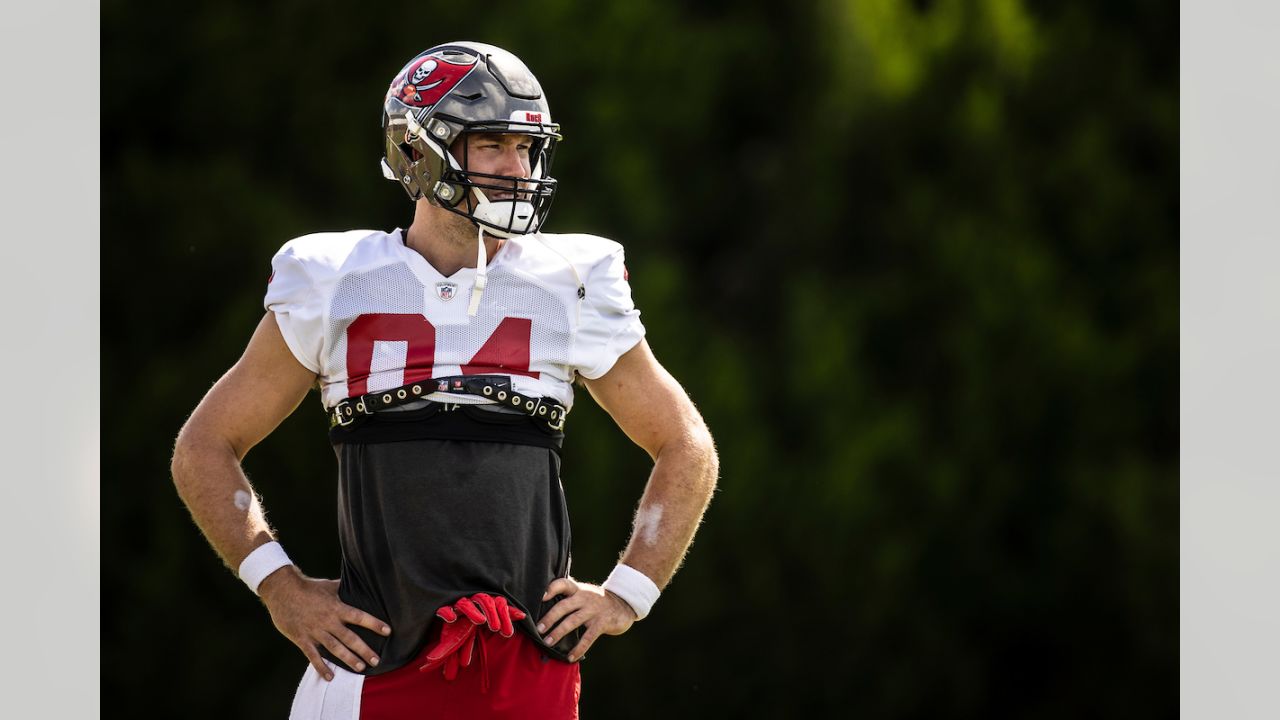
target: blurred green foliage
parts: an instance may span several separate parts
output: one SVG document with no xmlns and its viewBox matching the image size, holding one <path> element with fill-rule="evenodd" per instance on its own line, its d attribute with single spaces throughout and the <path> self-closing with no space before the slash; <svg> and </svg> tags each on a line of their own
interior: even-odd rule
<svg viewBox="0 0 1280 720">
<path fill-rule="evenodd" d="M 199 2 L 166 7 L 103 2 L 104 377 L 121 392 L 104 397 L 104 707 L 136 707 L 144 717 L 283 718 L 306 662 L 199 535 L 168 480 L 171 439 L 205 391 L 237 358 L 259 317 L 270 255 L 287 239 L 310 231 L 407 226 L 412 206 L 378 171 L 380 103 L 388 80 L 416 52 L 445 40 L 474 39 L 510 48 L 537 73 L 567 134 L 554 171 L 563 184 L 548 229 L 593 232 L 622 241 L 652 347 L 702 409 L 721 449 L 722 484 L 687 563 L 649 619 L 622 638 L 603 639 L 584 666 L 584 717 L 1171 717 L 1177 710 L 1177 8 L 1166 3 L 835 0 L 805 3 L 549 2 L 445 5 Z M 311 575 L 336 574 L 335 466 L 316 394 L 245 461 L 290 554 Z M 567 438 L 564 476 L 575 528 L 575 576 L 600 581 L 622 547 L 650 463 L 582 393 Z"/>
</svg>

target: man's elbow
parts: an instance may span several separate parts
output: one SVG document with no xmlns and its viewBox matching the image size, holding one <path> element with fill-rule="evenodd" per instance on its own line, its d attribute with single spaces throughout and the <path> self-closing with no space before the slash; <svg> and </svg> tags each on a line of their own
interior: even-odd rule
<svg viewBox="0 0 1280 720">
<path fill-rule="evenodd" d="M 198 463 L 195 458 L 198 454 L 198 433 L 193 431 L 189 421 L 181 430 L 175 440 L 170 465 L 171 476 L 180 497 L 193 475 L 191 468 Z"/>
<path fill-rule="evenodd" d="M 708 430 L 706 434 L 704 449 L 706 461 L 706 472 L 708 496 L 714 492 L 717 486 L 719 474 L 719 460 L 718 453 L 713 440 Z"/>
<path fill-rule="evenodd" d="M 176 438 L 170 464 L 171 477 L 180 496 L 185 498 L 187 492 L 200 478 L 199 468 L 207 466 L 210 462 L 211 454 L 224 444 L 212 433 L 193 420 L 189 420 L 183 427 Z"/>
<path fill-rule="evenodd" d="M 699 480 L 700 490 L 709 498 L 715 491 L 719 473 L 719 460 L 713 437 L 704 422 L 699 418 L 697 422 L 692 424 L 686 429 L 684 446 L 691 459 L 696 465 L 699 471 L 696 475 Z"/>
</svg>

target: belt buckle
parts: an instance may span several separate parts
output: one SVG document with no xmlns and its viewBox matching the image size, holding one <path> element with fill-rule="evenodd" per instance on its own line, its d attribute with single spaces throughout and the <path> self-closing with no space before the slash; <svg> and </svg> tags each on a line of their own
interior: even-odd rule
<svg viewBox="0 0 1280 720">
<path fill-rule="evenodd" d="M 354 403 L 351 398 L 336 406 L 334 412 L 337 417 L 336 424 L 341 427 L 346 427 L 354 423 L 357 418 L 364 415 L 371 415 L 374 413 L 368 408 L 365 398 L 370 396 L 362 396 L 354 401 Z"/>
<path fill-rule="evenodd" d="M 559 407 L 555 412 L 559 412 L 558 420 L 548 420 L 548 425 L 552 431 L 560 431 L 564 428 L 567 412 L 563 407 Z"/>
</svg>

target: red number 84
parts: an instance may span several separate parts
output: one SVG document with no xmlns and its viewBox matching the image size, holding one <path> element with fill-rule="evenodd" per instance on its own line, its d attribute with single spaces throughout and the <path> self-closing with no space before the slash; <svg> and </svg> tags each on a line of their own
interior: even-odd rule
<svg viewBox="0 0 1280 720">
<path fill-rule="evenodd" d="M 431 378 L 435 361 L 436 329 L 422 314 L 373 313 L 359 316 L 347 329 L 348 397 L 367 394 L 375 341 L 405 341 L 407 345 L 403 385 Z M 467 364 L 460 366 L 464 375 L 487 374 L 510 374 L 538 378 L 539 373 L 529 371 L 532 320 L 523 318 L 505 318 Z"/>
</svg>

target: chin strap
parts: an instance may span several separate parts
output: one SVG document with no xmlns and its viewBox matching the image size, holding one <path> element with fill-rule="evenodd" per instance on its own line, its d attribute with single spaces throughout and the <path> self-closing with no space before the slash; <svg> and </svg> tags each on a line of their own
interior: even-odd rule
<svg viewBox="0 0 1280 720">
<path fill-rule="evenodd" d="M 484 240 L 484 228 L 476 222 L 477 232 L 477 240 L 478 250 L 475 280 L 468 309 L 468 316 L 472 318 L 476 315 L 483 291 L 487 282 L 487 255 Z M 477 207 L 483 207 L 488 201 L 486 196 L 473 186 L 471 189 L 477 201 Z"/>
<path fill-rule="evenodd" d="M 478 249 L 476 271 L 473 288 L 468 309 L 468 316 L 472 317 L 476 315 L 483 291 L 487 282 L 487 264 L 486 249 L 484 239 L 484 231 L 482 227 L 477 226 L 478 239 L 477 244 Z"/>
</svg>

